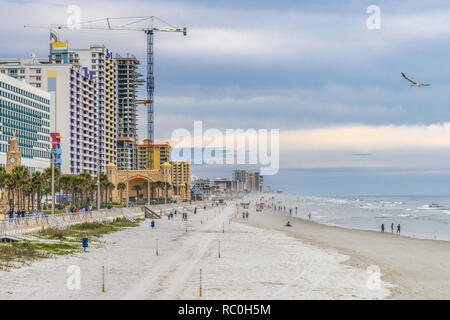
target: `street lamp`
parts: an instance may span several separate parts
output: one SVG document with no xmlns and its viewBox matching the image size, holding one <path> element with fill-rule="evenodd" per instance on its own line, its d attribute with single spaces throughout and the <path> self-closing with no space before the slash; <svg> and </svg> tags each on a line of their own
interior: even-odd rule
<svg viewBox="0 0 450 320">
<path fill-rule="evenodd" d="M 172 166 L 171 165 L 169 162 L 165 162 L 161 167 L 163 169 L 164 177 L 164 185 L 165 199 L 165 203 L 167 203 L 167 176 L 168 172 Z"/>
<path fill-rule="evenodd" d="M 128 179 L 129 181 L 128 171 L 128 167 L 127 165 L 126 174 L 126 206 L 128 209 L 129 205 L 129 184 Z"/>
<path fill-rule="evenodd" d="M 164 170 L 165 182 L 165 186 L 164 184 L 165 190 L 165 204 L 167 204 L 167 169 Z"/>
<path fill-rule="evenodd" d="M 150 207 L 150 194 L 151 190 L 150 185 L 150 170 L 148 173 L 148 179 L 147 183 L 148 187 L 147 193 L 148 191 L 148 198 L 147 196 L 148 200 L 147 203 Z"/>
<path fill-rule="evenodd" d="M 55 179 L 54 162 L 54 154 L 52 149 L 51 154 L 51 165 L 52 183 L 52 191 L 51 189 L 52 195 L 52 213 L 54 216 L 55 212 Z"/>
<path fill-rule="evenodd" d="M 100 182 L 100 152 L 100 148 L 98 149 L 97 164 L 97 211 L 100 211 L 101 203 L 101 198 L 100 200 L 101 195 Z"/>
</svg>

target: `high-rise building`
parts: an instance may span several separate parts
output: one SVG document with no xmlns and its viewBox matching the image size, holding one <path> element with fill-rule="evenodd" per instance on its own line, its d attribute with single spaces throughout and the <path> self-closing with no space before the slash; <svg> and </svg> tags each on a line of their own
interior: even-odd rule
<svg viewBox="0 0 450 320">
<path fill-rule="evenodd" d="M 0 73 L 16 74 L 18 78 L 22 78 L 33 86 L 46 91 L 50 94 L 50 129 L 48 133 L 48 140 L 50 140 L 50 133 L 58 133 L 61 138 L 61 167 L 62 173 L 75 174 L 86 172 L 96 176 L 97 170 L 98 140 L 99 133 L 98 118 L 98 84 L 93 78 L 92 72 L 88 68 L 70 64 L 54 64 L 42 63 L 42 59 L 0 59 Z M 19 70 L 13 73 L 12 70 Z"/>
<path fill-rule="evenodd" d="M 142 143 L 137 146 L 138 152 L 138 170 L 146 170 L 147 168 L 151 168 L 150 155 L 151 151 L 151 147 L 150 140 L 146 139 L 144 139 Z"/>
<path fill-rule="evenodd" d="M 161 165 L 166 162 L 170 162 L 170 152 L 171 148 L 168 141 L 164 144 L 152 144 L 151 148 L 152 162 L 152 170 L 159 170 Z"/>
<path fill-rule="evenodd" d="M 246 191 L 248 188 L 248 172 L 245 170 L 233 170 L 232 175 L 233 187 L 233 191 L 240 192 Z"/>
<path fill-rule="evenodd" d="M 144 81 L 140 78 L 141 74 L 136 71 L 140 63 L 134 56 L 130 57 L 124 57 L 116 56 L 115 60 L 117 64 L 118 72 L 118 131 L 117 154 L 117 166 L 118 170 L 123 170 L 127 168 L 130 170 L 138 170 L 138 157 L 137 148 L 138 138 L 137 134 L 136 101 L 137 89 Z"/>
<path fill-rule="evenodd" d="M 142 143 L 137 146 L 138 152 L 138 169 L 141 170 L 149 169 L 154 170 L 160 170 L 161 165 L 166 162 L 170 162 L 170 152 L 171 148 L 168 142 L 164 144 L 150 144 L 150 139 L 144 139 Z"/>
<path fill-rule="evenodd" d="M 117 64 L 113 57 L 113 53 L 103 45 L 91 45 L 89 49 L 68 49 L 68 55 L 69 63 L 78 64 L 91 70 L 93 80 L 97 82 L 98 90 L 97 96 L 98 100 L 99 130 L 99 142 L 100 168 L 101 172 L 105 172 L 105 166 L 110 163 L 117 164 L 117 158 L 118 116 L 118 110 L 117 83 L 118 79 L 117 70 Z"/>
<path fill-rule="evenodd" d="M 172 181 L 175 187 L 176 187 L 183 184 L 187 186 L 190 186 L 191 182 L 191 165 L 190 161 L 180 161 L 172 162 L 171 160 L 172 170 Z"/>
<path fill-rule="evenodd" d="M 259 172 L 252 172 L 248 173 L 248 187 L 249 191 L 252 191 L 261 192 L 263 187 L 263 182 L 262 177 Z"/>
<path fill-rule="evenodd" d="M 63 173 L 75 173 L 87 172 L 91 174 L 97 174 L 97 161 L 101 172 L 105 172 L 107 163 L 117 163 L 117 116 L 118 112 L 117 99 L 117 67 L 110 51 L 103 46 L 93 45 L 88 49 L 69 49 L 68 42 L 62 42 L 58 40 L 55 34 L 51 34 L 50 54 L 49 59 L 36 59 L 33 54 L 31 59 L 0 59 L 0 72 L 21 79 L 38 88 L 48 91 L 51 95 L 51 132 L 56 133 L 55 137 L 62 137 L 60 145 L 61 159 L 61 168 Z"/>
<path fill-rule="evenodd" d="M 5 75 L 0 72 L 0 165 L 6 167 L 8 163 L 12 165 L 19 162 L 23 165 L 29 168 L 30 172 L 41 171 L 50 166 L 50 151 L 51 147 L 50 140 L 50 94 L 24 82 Z M 11 139 L 15 141 L 17 149 L 17 154 L 20 154 L 20 159 L 13 155 L 7 156 Z"/>
</svg>

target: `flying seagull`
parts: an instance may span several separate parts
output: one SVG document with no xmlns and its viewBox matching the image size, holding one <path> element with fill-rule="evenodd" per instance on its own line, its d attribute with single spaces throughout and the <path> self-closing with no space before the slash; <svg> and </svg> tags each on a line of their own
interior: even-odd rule
<svg viewBox="0 0 450 320">
<path fill-rule="evenodd" d="M 402 72 L 401 74 L 404 78 L 412 83 L 410 86 L 413 87 L 419 87 L 426 86 L 430 86 L 430 84 L 423 84 L 417 83 L 411 79 L 409 78 Z"/>
</svg>

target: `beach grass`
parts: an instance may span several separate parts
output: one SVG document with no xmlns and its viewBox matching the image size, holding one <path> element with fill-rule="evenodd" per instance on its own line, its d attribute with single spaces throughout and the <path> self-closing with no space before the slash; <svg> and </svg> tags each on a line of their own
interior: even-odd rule
<svg viewBox="0 0 450 320">
<path fill-rule="evenodd" d="M 42 230 L 36 235 L 37 240 L 24 240 L 17 242 L 8 242 L 0 243 L 0 270 L 4 269 L 17 268 L 34 260 L 72 254 L 82 251 L 81 243 L 81 239 L 87 237 L 91 241 L 95 241 L 103 235 L 119 231 L 125 228 L 138 226 L 143 219 L 137 219 L 134 221 L 130 221 L 124 218 L 118 218 L 111 222 L 107 223 L 87 222 L 71 226 L 67 229 L 62 229 L 50 228 Z"/>
<path fill-rule="evenodd" d="M 77 246 L 76 246 L 61 242 L 53 243 L 46 243 L 35 241 L 24 240 L 19 242 L 6 242 L 0 244 L 0 269 L 7 269 L 25 264 L 37 259 L 48 258 L 57 255 L 64 255 L 73 253 L 79 250 Z"/>
<path fill-rule="evenodd" d="M 75 240 L 76 241 L 81 241 L 81 239 L 86 237 L 89 238 L 95 237 L 96 238 L 100 237 L 105 234 L 107 234 L 121 230 L 124 228 L 138 226 L 141 220 L 130 221 L 123 218 L 119 218 L 109 223 L 87 222 L 71 226 L 67 229 L 48 228 L 40 231 L 38 235 L 39 236 L 47 239 L 51 239 L 65 241 Z"/>
</svg>

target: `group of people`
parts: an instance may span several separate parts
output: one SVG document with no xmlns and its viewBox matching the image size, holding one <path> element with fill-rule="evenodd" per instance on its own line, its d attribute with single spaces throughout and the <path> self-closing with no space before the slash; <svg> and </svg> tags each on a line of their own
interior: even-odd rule
<svg viewBox="0 0 450 320">
<path fill-rule="evenodd" d="M 242 212 L 243 219 L 248 219 L 249 215 L 248 211 L 244 212 Z"/>
<path fill-rule="evenodd" d="M 400 224 L 397 225 L 396 234 L 400 236 L 401 228 Z M 391 223 L 391 232 L 393 235 L 394 231 L 394 223 Z M 381 226 L 381 232 L 384 233 L 385 229 L 385 227 L 383 223 Z"/>
<path fill-rule="evenodd" d="M 10 219 L 17 218 L 25 217 L 30 216 L 34 216 L 38 214 L 38 212 L 32 211 L 19 210 L 15 210 L 15 211 L 11 208 L 6 214 L 5 216 Z"/>
</svg>

